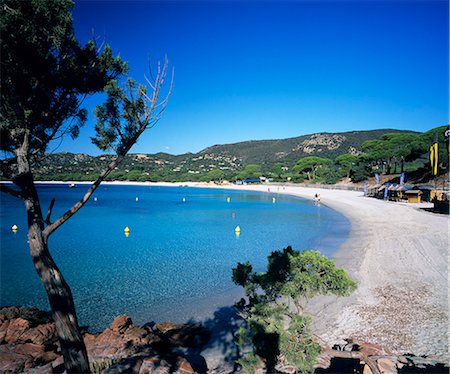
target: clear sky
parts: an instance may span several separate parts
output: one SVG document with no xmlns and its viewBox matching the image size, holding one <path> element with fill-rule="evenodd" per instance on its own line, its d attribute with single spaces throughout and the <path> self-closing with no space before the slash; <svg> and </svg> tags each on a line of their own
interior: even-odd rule
<svg viewBox="0 0 450 374">
<path fill-rule="evenodd" d="M 405 129 L 423 131 L 448 123 L 449 87 L 449 1 L 424 0 L 418 1 L 401 0 L 317 1 L 287 1 L 88 1 L 75 1 L 74 23 L 77 36 L 84 42 L 93 34 L 104 36 L 114 51 L 130 62 L 130 75 L 143 83 L 149 54 L 155 59 L 162 59 L 166 53 L 171 66 L 175 67 L 175 87 L 164 117 L 157 126 L 146 133 L 131 151 L 142 153 L 168 152 L 175 154 L 198 151 L 210 145 L 250 140 L 284 138 L 319 132 L 335 132 L 384 128 Z M 92 113 L 77 142 L 66 141 L 56 150 L 100 154 L 88 137 L 93 135 L 94 118 Z M 86 103 L 91 111 L 95 99 Z"/>
</svg>

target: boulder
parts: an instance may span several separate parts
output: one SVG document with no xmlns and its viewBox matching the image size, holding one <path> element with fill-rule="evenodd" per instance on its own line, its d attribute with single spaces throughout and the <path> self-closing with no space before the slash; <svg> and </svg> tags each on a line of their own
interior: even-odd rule
<svg viewBox="0 0 450 374">
<path fill-rule="evenodd" d="M 380 345 L 364 342 L 362 343 L 358 343 L 359 349 L 359 350 L 363 355 L 368 356 L 392 356 L 393 354 L 389 349 Z"/>
<path fill-rule="evenodd" d="M 119 316 L 114 319 L 112 323 L 110 328 L 112 331 L 120 333 L 125 331 L 128 327 L 132 325 L 132 321 L 130 317 L 128 315 L 124 314 Z"/>
<path fill-rule="evenodd" d="M 45 346 L 29 343 L 18 344 L 17 345 L 5 344 L 0 345 L 0 369 L 3 371 L 8 371 L 17 372 L 27 370 L 41 364 L 49 363 L 57 358 L 59 354 L 49 351 L 45 351 Z"/>
<path fill-rule="evenodd" d="M 139 374 L 167 374 L 171 373 L 180 374 L 191 374 L 195 373 L 195 371 L 187 360 L 187 359 L 181 356 L 170 355 L 163 358 L 156 356 L 148 357 L 144 359 L 140 368 Z"/>
<path fill-rule="evenodd" d="M 5 307 L 0 309 L 0 371 L 10 371 L 14 372 L 27 370 L 39 365 L 45 366 L 59 356 L 56 352 L 57 347 L 56 342 L 57 341 L 54 324 L 51 320 L 48 313 L 40 311 L 34 308 Z M 48 371 L 50 367 L 46 367 L 41 370 Z"/>
<path fill-rule="evenodd" d="M 398 373 L 397 369 L 396 364 L 392 359 L 388 358 L 379 358 L 377 361 L 377 365 L 379 369 L 382 374 L 396 374 Z"/>
</svg>

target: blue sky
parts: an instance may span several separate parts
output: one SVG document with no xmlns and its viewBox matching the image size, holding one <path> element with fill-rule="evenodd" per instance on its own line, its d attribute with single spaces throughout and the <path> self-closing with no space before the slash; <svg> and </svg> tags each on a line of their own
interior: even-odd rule
<svg viewBox="0 0 450 374">
<path fill-rule="evenodd" d="M 175 87 L 164 117 L 157 126 L 145 133 L 131 152 L 152 153 L 163 151 L 175 154 L 198 151 L 208 146 L 247 140 L 283 138 L 318 132 L 335 132 L 384 128 L 405 129 L 423 131 L 448 123 L 448 68 L 449 64 L 448 29 L 449 10 L 447 1 L 370 0 L 348 1 L 181 1 L 75 1 L 74 24 L 77 37 L 84 42 L 93 34 L 105 36 L 113 51 L 129 62 L 131 76 L 142 83 L 147 72 L 147 58 L 162 59 L 166 53 L 171 66 L 175 67 Z M 77 142 L 66 140 L 56 150 L 100 154 L 88 138 L 93 135 L 94 118 L 92 113 Z M 86 103 L 90 112 L 97 99 L 93 98 Z"/>
</svg>

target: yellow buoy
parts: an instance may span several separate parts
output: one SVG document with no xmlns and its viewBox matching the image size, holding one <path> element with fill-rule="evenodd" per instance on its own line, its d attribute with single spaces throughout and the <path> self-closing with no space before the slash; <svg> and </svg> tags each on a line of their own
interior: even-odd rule
<svg viewBox="0 0 450 374">
<path fill-rule="evenodd" d="M 15 224 L 14 224 L 11 229 L 12 229 L 13 232 L 16 232 L 18 230 L 18 226 Z"/>
<path fill-rule="evenodd" d="M 126 232 L 124 233 L 126 237 L 129 237 L 130 233 L 128 232 Z"/>
<path fill-rule="evenodd" d="M 135 200 L 136 200 L 137 203 L 139 200 L 137 196 Z"/>
<path fill-rule="evenodd" d="M 240 233 L 241 231 L 240 227 L 238 226 L 236 226 L 235 231 L 236 233 Z"/>
<path fill-rule="evenodd" d="M 227 203 L 230 203 L 231 200 L 230 197 L 227 197 Z"/>
<path fill-rule="evenodd" d="M 124 231 L 125 233 L 129 233 L 130 232 L 130 228 L 128 226 L 126 227 L 125 227 Z"/>
</svg>

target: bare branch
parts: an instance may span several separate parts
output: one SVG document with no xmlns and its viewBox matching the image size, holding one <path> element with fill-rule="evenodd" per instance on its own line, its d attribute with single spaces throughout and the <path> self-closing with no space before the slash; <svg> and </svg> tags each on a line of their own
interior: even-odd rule
<svg viewBox="0 0 450 374">
<path fill-rule="evenodd" d="M 154 81 L 155 81 L 153 92 L 151 99 L 145 94 L 145 98 L 149 101 L 149 106 L 146 110 L 146 114 L 144 119 L 137 118 L 139 125 L 139 129 L 123 146 L 117 156 L 99 176 L 95 182 L 91 186 L 82 198 L 53 223 L 46 222 L 48 225 L 43 232 L 43 234 L 46 239 L 64 223 L 83 207 L 98 187 L 117 166 L 124 158 L 131 148 L 146 129 L 153 126 L 159 121 L 167 103 L 173 87 L 173 75 L 171 85 L 167 94 L 162 101 L 164 104 L 161 109 L 157 113 L 153 113 L 155 108 L 158 104 L 159 96 L 167 73 L 168 63 L 167 56 L 162 69 L 160 63 L 158 63 L 158 73 Z M 49 209 L 50 214 L 53 207 L 52 203 Z M 49 221 L 49 213 L 47 217 Z"/>
<path fill-rule="evenodd" d="M 44 222 L 48 225 L 52 224 L 51 223 L 51 214 L 55 203 L 55 199 L 54 197 L 51 201 L 51 202 L 48 209 L 46 218 Z"/>
<path fill-rule="evenodd" d="M 153 77 L 151 65 L 151 59 L 149 54 L 148 57 L 148 65 L 150 76 L 150 78 L 154 81 L 156 80 Z"/>
<path fill-rule="evenodd" d="M 144 77 L 147 82 L 152 89 L 155 90 L 155 88 L 152 83 L 146 76 L 145 74 Z"/>
<path fill-rule="evenodd" d="M 17 198 L 18 198 L 22 199 L 23 197 L 20 191 L 14 189 L 3 183 L 0 183 L 0 192 L 6 193 Z"/>
<path fill-rule="evenodd" d="M 110 164 L 99 176 L 95 182 L 91 186 L 82 198 L 60 217 L 54 222 L 48 225 L 43 232 L 43 234 L 46 239 L 57 229 L 83 207 L 100 184 L 114 169 L 123 159 L 125 155 L 118 157 L 113 161 Z"/>
</svg>

